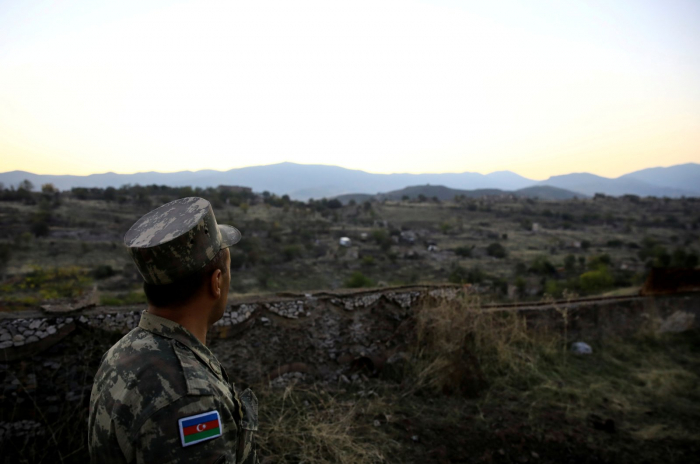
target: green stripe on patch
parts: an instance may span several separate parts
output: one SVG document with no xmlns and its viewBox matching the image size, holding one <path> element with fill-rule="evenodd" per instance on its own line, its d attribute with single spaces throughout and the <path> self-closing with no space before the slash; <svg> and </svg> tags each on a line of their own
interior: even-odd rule
<svg viewBox="0 0 700 464">
<path fill-rule="evenodd" d="M 189 443 L 195 441 L 211 437 L 220 434 L 220 428 L 218 427 L 213 429 L 204 431 L 186 436 L 184 438 L 185 443 Z"/>
</svg>

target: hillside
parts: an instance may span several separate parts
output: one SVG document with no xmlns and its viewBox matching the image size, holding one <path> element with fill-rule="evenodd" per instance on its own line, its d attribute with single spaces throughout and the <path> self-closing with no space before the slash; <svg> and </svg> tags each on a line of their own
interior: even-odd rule
<svg viewBox="0 0 700 464">
<path fill-rule="evenodd" d="M 224 189 L 199 190 L 133 186 L 114 190 L 80 189 L 67 193 L 0 190 L 0 274 L 11 281 L 0 296 L 0 305 L 17 306 L 36 304 L 56 296 L 74 296 L 95 287 L 104 301 L 128 301 L 143 299 L 139 278 L 122 247 L 122 238 L 134 220 L 158 205 L 185 196 L 199 195 L 211 201 L 218 220 L 241 228 L 244 240 L 232 250 L 233 290 L 237 293 L 268 291 L 301 291 L 375 285 L 458 282 L 478 283 L 494 299 L 538 298 L 545 294 L 560 295 L 567 291 L 585 294 L 618 289 L 640 283 L 650 266 L 697 266 L 700 220 L 698 200 L 691 198 L 672 200 L 604 197 L 563 200 L 534 199 L 500 191 L 493 195 L 465 192 L 456 199 L 433 201 L 431 196 L 454 197 L 455 191 L 442 186 L 414 187 L 415 199 L 403 200 L 404 190 L 397 199 L 385 202 L 367 199 L 350 204 L 327 200 L 300 202 L 274 195 Z M 338 245 L 341 236 L 352 239 L 349 247 Z M 542 189 L 530 190 L 532 197 L 542 195 Z M 562 193 L 549 187 L 549 195 Z"/>
<path fill-rule="evenodd" d="M 432 199 L 436 198 L 441 201 L 451 201 L 458 197 L 471 198 L 496 197 L 513 197 L 549 200 L 562 200 L 587 197 L 587 195 L 551 186 L 535 186 L 513 191 L 494 189 L 463 190 L 453 189 L 440 185 L 421 185 L 407 187 L 403 189 L 385 193 L 379 193 L 375 195 L 363 194 L 348 194 L 335 197 L 344 204 L 348 204 L 350 201 L 361 202 L 374 199 L 379 201 L 388 200 L 396 201 L 405 199 L 414 200 L 421 198 L 426 199 Z"/>
</svg>

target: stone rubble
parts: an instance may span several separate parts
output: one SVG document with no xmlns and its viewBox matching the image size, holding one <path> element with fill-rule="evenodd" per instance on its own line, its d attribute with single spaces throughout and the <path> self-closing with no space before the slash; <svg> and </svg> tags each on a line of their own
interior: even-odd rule
<svg viewBox="0 0 700 464">
<path fill-rule="evenodd" d="M 380 299 L 382 295 L 381 293 L 376 293 L 374 294 L 364 295 L 358 296 L 354 298 L 345 298 L 343 299 L 335 298 L 331 300 L 332 303 L 345 309 L 349 311 L 360 308 L 366 308 L 370 306 Z"/>
<path fill-rule="evenodd" d="M 459 295 L 460 291 L 461 290 L 453 287 L 446 287 L 444 288 L 439 288 L 431 290 L 428 293 L 430 297 L 448 300 L 448 301 L 453 300 Z"/>
<path fill-rule="evenodd" d="M 256 304 L 242 304 L 237 307 L 229 306 L 229 309 L 224 314 L 222 318 L 213 325 L 217 326 L 230 326 L 239 324 L 247 321 L 258 308 L 260 306 Z"/>
<path fill-rule="evenodd" d="M 294 301 L 271 303 L 266 303 L 265 308 L 274 313 L 280 316 L 291 319 L 296 319 L 301 316 L 306 314 L 304 307 L 304 302 L 301 300 Z"/>
<path fill-rule="evenodd" d="M 420 292 L 413 291 L 415 292 L 405 292 L 401 293 L 395 292 L 390 292 L 385 295 L 391 301 L 397 304 L 402 308 L 407 309 L 420 297 Z"/>
</svg>

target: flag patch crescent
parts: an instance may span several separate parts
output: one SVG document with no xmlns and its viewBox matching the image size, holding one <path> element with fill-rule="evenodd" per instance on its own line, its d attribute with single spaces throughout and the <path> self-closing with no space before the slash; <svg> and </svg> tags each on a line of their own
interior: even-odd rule
<svg viewBox="0 0 700 464">
<path fill-rule="evenodd" d="M 221 436 L 223 432 L 223 428 L 218 410 L 208 412 L 183 418 L 178 420 L 179 430 L 182 446 L 185 447 Z"/>
</svg>

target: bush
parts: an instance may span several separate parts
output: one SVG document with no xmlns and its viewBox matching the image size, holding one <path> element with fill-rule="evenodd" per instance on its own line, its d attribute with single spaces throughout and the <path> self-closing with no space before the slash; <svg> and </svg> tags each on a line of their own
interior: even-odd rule
<svg viewBox="0 0 700 464">
<path fill-rule="evenodd" d="M 374 257 L 370 256 L 363 256 L 361 260 L 361 264 L 368 267 L 373 266 L 376 264 Z"/>
<path fill-rule="evenodd" d="M 382 229 L 377 229 L 372 231 L 371 235 L 374 241 L 375 241 L 382 251 L 387 251 L 391 248 L 392 242 L 391 238 L 389 234 L 386 230 Z"/>
<path fill-rule="evenodd" d="M 368 287 L 373 286 L 373 282 L 370 278 L 366 277 L 363 273 L 359 271 L 354 271 L 351 275 L 345 282 L 345 287 L 351 288 L 355 288 Z"/>
<path fill-rule="evenodd" d="M 491 256 L 498 258 L 504 258 L 507 256 L 507 252 L 505 248 L 499 243 L 496 242 L 489 245 L 486 250 L 488 255 Z"/>
<path fill-rule="evenodd" d="M 285 261 L 291 261 L 302 256 L 303 248 L 299 245 L 287 245 L 282 250 L 282 254 Z"/>
<path fill-rule="evenodd" d="M 572 272 L 575 270 L 576 260 L 575 256 L 572 254 L 570 254 L 565 257 L 564 264 L 565 270 L 568 272 Z"/>
<path fill-rule="evenodd" d="M 537 256 L 533 261 L 530 267 L 530 272 L 541 275 L 551 275 L 556 273 L 556 269 L 548 259 L 544 256 Z"/>
<path fill-rule="evenodd" d="M 31 232 L 37 237 L 43 237 L 48 235 L 49 233 L 48 217 L 44 214 L 37 214 L 33 219 L 30 228 Z"/>
<path fill-rule="evenodd" d="M 585 292 L 595 292 L 604 290 L 611 287 L 615 281 L 606 267 L 601 267 L 600 269 L 586 272 L 579 277 L 579 284 L 581 289 Z"/>
<path fill-rule="evenodd" d="M 602 267 L 606 267 L 611 265 L 612 263 L 611 257 L 607 254 L 603 254 L 589 258 L 589 262 L 588 267 L 592 270 L 596 270 Z"/>
<path fill-rule="evenodd" d="M 474 247 L 465 246 L 461 246 L 454 249 L 454 253 L 458 256 L 463 257 L 471 257 L 472 255 L 472 251 Z"/>
<path fill-rule="evenodd" d="M 96 279 L 104 279 L 112 276 L 116 274 L 115 270 L 109 265 L 101 265 L 97 267 L 92 271 L 92 276 Z"/>
<path fill-rule="evenodd" d="M 461 266 L 457 265 L 452 267 L 448 278 L 451 283 L 455 283 L 460 284 L 469 283 L 473 284 L 482 282 L 486 276 L 479 268 L 473 268 L 469 270 Z"/>
</svg>

